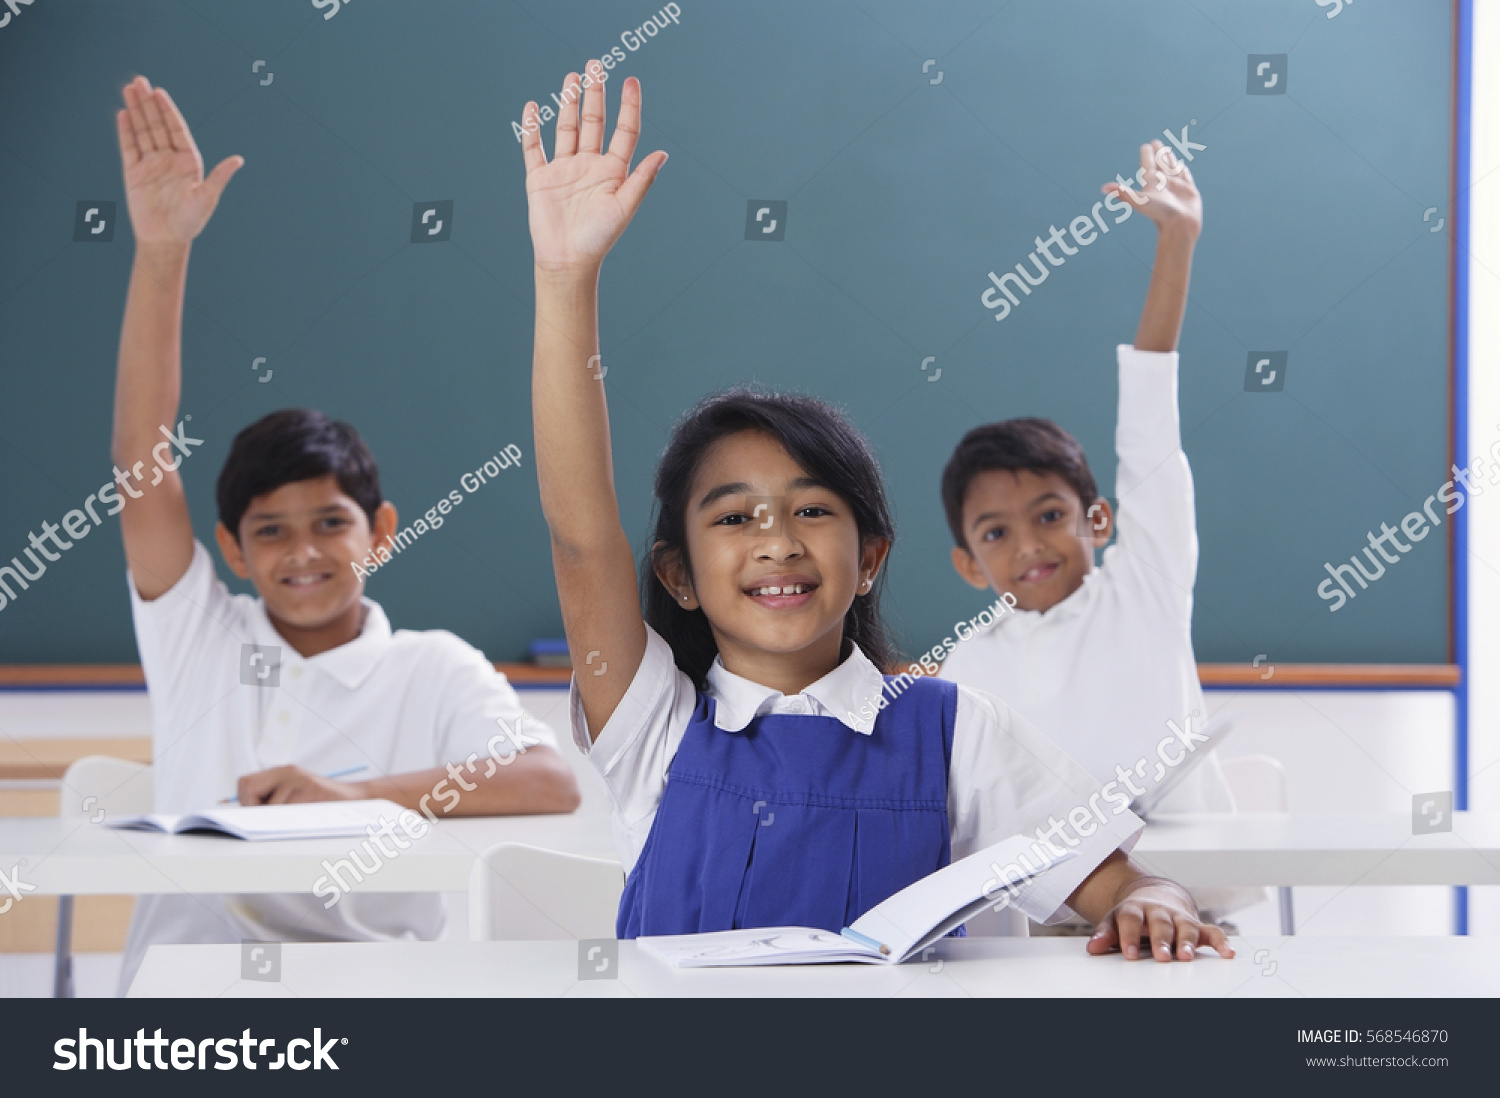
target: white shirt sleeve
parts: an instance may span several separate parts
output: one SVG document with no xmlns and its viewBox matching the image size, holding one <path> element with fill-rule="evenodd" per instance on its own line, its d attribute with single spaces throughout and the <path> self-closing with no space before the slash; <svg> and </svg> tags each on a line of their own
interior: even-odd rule
<svg viewBox="0 0 1500 1098">
<path fill-rule="evenodd" d="M 482 761 L 492 754 L 501 758 L 519 749 L 538 745 L 556 749 L 557 739 L 551 728 L 524 709 L 515 689 L 478 650 L 452 634 L 445 636 L 443 666 L 446 670 L 434 735 L 435 764 L 464 763 L 472 754 Z"/>
<path fill-rule="evenodd" d="M 697 702 L 697 692 L 689 678 L 677 667 L 669 645 L 647 625 L 647 646 L 630 686 L 592 745 L 575 681 L 570 685 L 569 712 L 574 742 L 603 777 L 612 797 L 615 837 L 623 867 L 628 875 L 644 847 L 666 784 L 667 771 L 684 736 Z"/>
<path fill-rule="evenodd" d="M 1117 567 L 1126 562 L 1148 587 L 1161 593 L 1166 608 L 1181 620 L 1190 617 L 1198 551 L 1193 483 L 1189 464 L 1181 446 L 1177 385 L 1178 354 L 1141 351 L 1123 344 L 1117 347 L 1119 371 L 1119 407 L 1116 438 L 1118 461 L 1116 489 L 1118 500 L 1117 541 L 1105 555 Z"/>
<path fill-rule="evenodd" d="M 187 685 L 201 685 L 206 672 L 202 665 L 207 654 L 223 652 L 224 633 L 230 633 L 242 644 L 252 640 L 240 609 L 224 583 L 216 575 L 207 549 L 195 538 L 190 566 L 173 586 L 153 600 L 141 598 L 132 576 L 127 575 L 137 646 L 153 706 L 170 707 L 171 700 L 197 695 Z M 237 665 L 215 668 L 218 678 L 237 682 Z"/>
<path fill-rule="evenodd" d="M 954 861 L 1014 834 L 1033 836 L 1040 830 L 1054 848 L 1071 849 L 1075 856 L 1041 875 L 1036 881 L 1018 890 L 1012 904 L 1036 922 L 1053 923 L 1069 917 L 1066 899 L 1112 851 L 1131 849 L 1145 825 L 1126 807 L 1129 797 L 1117 791 L 1113 801 L 1101 796 L 1101 787 L 1084 768 L 1002 702 L 988 694 L 959 685 L 949 778 L 949 809 Z"/>
</svg>

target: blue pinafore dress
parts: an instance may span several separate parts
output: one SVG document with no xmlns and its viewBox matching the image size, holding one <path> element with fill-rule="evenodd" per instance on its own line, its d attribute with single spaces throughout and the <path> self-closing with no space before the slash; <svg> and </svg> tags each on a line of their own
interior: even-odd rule
<svg viewBox="0 0 1500 1098">
<path fill-rule="evenodd" d="M 626 882 L 617 920 L 618 938 L 770 926 L 808 926 L 838 932 L 876 904 L 951 861 L 947 787 L 958 688 L 950 682 L 925 677 L 909 685 L 879 713 L 869 736 L 855 732 L 835 717 L 783 714 L 760 715 L 739 732 L 719 730 L 714 723 L 715 700 L 700 692 L 693 716 L 669 769 L 663 796 L 641 855 Z"/>
</svg>

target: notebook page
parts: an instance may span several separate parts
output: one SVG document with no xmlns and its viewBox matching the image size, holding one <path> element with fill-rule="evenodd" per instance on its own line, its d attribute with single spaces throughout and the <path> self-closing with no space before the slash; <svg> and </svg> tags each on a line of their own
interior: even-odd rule
<svg viewBox="0 0 1500 1098">
<path fill-rule="evenodd" d="M 225 806 L 183 817 L 178 822 L 178 830 L 197 827 L 212 828 L 233 836 L 251 841 L 305 838 L 364 836 L 368 827 L 380 827 L 383 820 L 395 824 L 406 810 L 387 799 L 356 800 L 258 806 Z"/>
<path fill-rule="evenodd" d="M 829 931 L 803 927 L 763 927 L 686 935 L 641 937 L 636 940 L 641 949 L 677 967 L 716 967 L 835 962 L 852 960 L 871 962 L 879 958 L 843 936 Z"/>
<path fill-rule="evenodd" d="M 183 817 L 177 815 L 152 813 L 148 814 L 114 818 L 104 820 L 105 826 L 118 829 L 155 830 L 168 833 L 174 832 Z"/>
<path fill-rule="evenodd" d="M 951 928 L 975 912 L 987 902 L 996 902 L 1001 891 L 995 867 L 1036 865 L 1039 856 L 1032 838 L 1014 835 L 916 881 L 879 904 L 852 923 L 850 929 L 889 946 L 893 960 L 904 959 L 939 927 Z M 1047 863 L 1038 872 L 1075 855 L 1066 849 L 1056 858 L 1038 846 Z M 1008 873 L 1008 882 L 1016 879 Z"/>
</svg>

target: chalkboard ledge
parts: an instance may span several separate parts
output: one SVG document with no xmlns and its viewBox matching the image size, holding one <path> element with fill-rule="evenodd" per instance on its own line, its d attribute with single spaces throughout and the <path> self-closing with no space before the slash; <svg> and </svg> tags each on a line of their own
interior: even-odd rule
<svg viewBox="0 0 1500 1098">
<path fill-rule="evenodd" d="M 1227 664 L 1199 664 L 1199 678 L 1205 688 L 1229 689 L 1278 688 L 1404 689 L 1423 690 L 1456 688 L 1461 680 L 1461 668 L 1448 664 L 1273 664 L 1263 660 L 1258 666 L 1249 663 Z M 0 690 L 140 688 L 145 684 L 141 667 L 134 664 L 22 664 L 0 666 Z M 542 668 L 523 663 L 495 663 L 495 667 L 516 685 L 526 687 L 567 686 L 572 673 L 566 668 Z"/>
</svg>

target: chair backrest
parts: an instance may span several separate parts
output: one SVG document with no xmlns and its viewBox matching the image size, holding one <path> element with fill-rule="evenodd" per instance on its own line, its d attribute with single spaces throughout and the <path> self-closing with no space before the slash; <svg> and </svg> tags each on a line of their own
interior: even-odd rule
<svg viewBox="0 0 1500 1098">
<path fill-rule="evenodd" d="M 471 940 L 540 940 L 614 938 L 616 915 L 625 879 L 618 861 L 583 857 L 514 843 L 502 843 L 486 851 L 471 869 L 469 889 L 469 936 Z"/>
<path fill-rule="evenodd" d="M 62 777 L 59 814 L 63 819 L 83 819 L 100 822 L 107 818 L 144 814 L 154 810 L 154 789 L 151 768 L 141 763 L 104 756 L 85 756 L 71 763 Z"/>
<path fill-rule="evenodd" d="M 1236 810 L 1240 812 L 1289 812 L 1288 786 L 1285 771 L 1281 763 L 1271 756 L 1253 755 L 1221 760 L 1220 765 L 1234 797 Z"/>
</svg>

